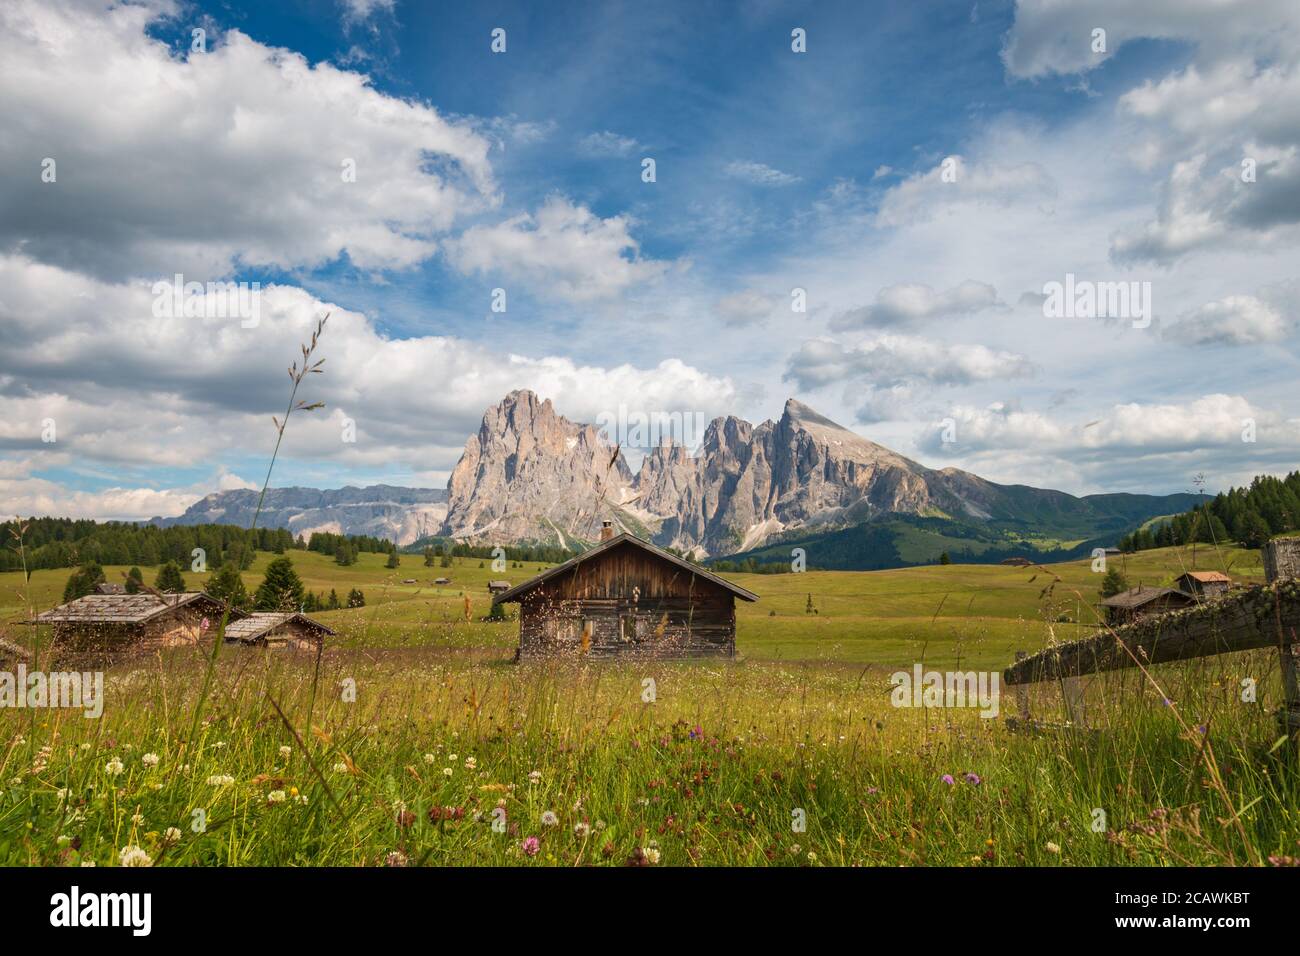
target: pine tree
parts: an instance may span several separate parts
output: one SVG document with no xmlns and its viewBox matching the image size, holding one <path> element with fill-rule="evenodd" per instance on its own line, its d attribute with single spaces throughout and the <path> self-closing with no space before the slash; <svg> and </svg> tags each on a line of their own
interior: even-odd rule
<svg viewBox="0 0 1300 956">
<path fill-rule="evenodd" d="M 154 587 L 158 590 L 165 593 L 181 593 L 185 591 L 186 585 L 179 565 L 174 561 L 169 561 L 160 568 Z"/>
<path fill-rule="evenodd" d="M 304 601 L 304 590 L 303 585 L 294 568 L 291 559 L 286 556 L 274 559 L 268 564 L 265 575 L 254 596 L 254 607 L 258 610 L 272 610 L 295 611 L 301 607 Z"/>
<path fill-rule="evenodd" d="M 347 602 L 347 607 L 352 608 L 359 608 L 365 606 L 365 599 L 362 591 L 354 588 L 349 591 Z"/>
<path fill-rule="evenodd" d="M 238 568 L 234 562 L 227 562 L 213 574 L 206 589 L 207 593 L 213 597 L 225 602 L 232 608 L 247 609 L 249 603 L 249 597 Z"/>
<path fill-rule="evenodd" d="M 1129 586 L 1125 577 L 1118 567 L 1111 567 L 1103 577 L 1099 590 L 1102 598 L 1108 598 L 1127 590 Z"/>
<path fill-rule="evenodd" d="M 1237 533 L 1238 542 L 1243 548 L 1254 549 L 1261 549 L 1268 541 L 1271 534 L 1269 525 L 1260 514 L 1252 509 L 1243 513 Z"/>
<path fill-rule="evenodd" d="M 389 552 L 386 568 L 391 569 L 395 569 L 399 567 L 400 563 L 400 559 L 397 551 L 395 550 Z"/>
<path fill-rule="evenodd" d="M 424 563 L 424 567 L 433 567 L 435 556 L 432 547 L 426 546 L 423 553 Z"/>
<path fill-rule="evenodd" d="M 950 565 L 952 562 L 949 553 L 945 550 L 940 554 L 938 561 L 939 565 Z"/>
<path fill-rule="evenodd" d="M 87 562 L 71 575 L 67 582 L 62 598 L 65 603 L 93 593 L 97 584 L 102 583 L 106 580 L 101 566 L 95 562 Z"/>
<path fill-rule="evenodd" d="M 335 610 L 341 607 L 336 591 L 332 588 L 329 593 L 328 601 L 326 607 L 327 610 Z"/>
<path fill-rule="evenodd" d="M 129 569 L 125 583 L 125 591 L 129 594 L 135 594 L 141 592 L 144 582 L 141 570 L 138 566 L 134 566 Z"/>
<path fill-rule="evenodd" d="M 816 609 L 815 609 L 812 598 L 810 592 L 807 596 L 807 600 L 805 610 L 805 614 L 810 614 L 814 613 Z"/>
</svg>

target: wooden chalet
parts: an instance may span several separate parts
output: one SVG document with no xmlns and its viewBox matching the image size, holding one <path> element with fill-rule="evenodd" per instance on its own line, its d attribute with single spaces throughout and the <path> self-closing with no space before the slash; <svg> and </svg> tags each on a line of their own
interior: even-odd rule
<svg viewBox="0 0 1300 956">
<path fill-rule="evenodd" d="M 712 573 L 628 533 L 616 535 L 606 521 L 601 541 L 593 548 L 494 597 L 493 604 L 516 603 L 520 604 L 520 640 L 517 659 L 558 656 L 688 658 L 697 657 L 735 657 L 735 600 L 756 601 L 758 596 Z"/>
<path fill-rule="evenodd" d="M 1226 595 L 1232 585 L 1231 577 L 1221 572 L 1213 571 L 1190 571 L 1179 576 L 1174 582 L 1174 586 L 1185 593 L 1201 599 L 1209 599 Z"/>
<path fill-rule="evenodd" d="M 90 594 L 37 615 L 35 624 L 52 626 L 55 649 L 60 652 L 103 654 L 110 657 L 119 653 L 198 643 L 204 630 L 217 628 L 226 609 L 224 603 L 202 592 L 157 595 L 144 592 L 135 594 Z M 230 616 L 232 620 L 245 616 L 243 612 L 231 609 Z"/>
<path fill-rule="evenodd" d="M 325 637 L 335 635 L 333 630 L 301 613 L 287 612 L 255 612 L 227 623 L 224 638 L 227 643 L 236 643 L 247 646 L 280 647 L 302 650 L 314 650 L 324 641 Z"/>
<path fill-rule="evenodd" d="M 1158 614 L 1196 604 L 1198 600 L 1190 595 L 1174 588 L 1139 585 L 1100 601 L 1099 606 L 1105 609 L 1107 622 L 1112 625 L 1122 625 L 1152 614 Z"/>
</svg>

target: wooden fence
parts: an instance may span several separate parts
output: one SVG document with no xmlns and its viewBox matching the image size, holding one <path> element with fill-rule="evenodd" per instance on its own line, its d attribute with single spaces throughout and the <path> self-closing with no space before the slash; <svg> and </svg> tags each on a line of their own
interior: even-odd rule
<svg viewBox="0 0 1300 956">
<path fill-rule="evenodd" d="M 1300 642 L 1295 635 L 1300 624 L 1300 539 L 1281 539 L 1269 543 L 1263 551 L 1267 585 L 1254 585 L 1220 598 L 1210 598 L 1193 607 L 1146 618 L 1031 655 L 1017 651 L 1015 663 L 1003 671 L 1003 685 L 1016 688 L 1018 716 L 1007 721 L 1011 727 L 1042 728 L 1030 718 L 1026 684 L 1059 680 L 1070 726 L 1083 726 L 1081 675 L 1268 647 L 1278 647 L 1285 702 L 1279 714 L 1279 724 L 1288 735 L 1300 733 Z"/>
</svg>

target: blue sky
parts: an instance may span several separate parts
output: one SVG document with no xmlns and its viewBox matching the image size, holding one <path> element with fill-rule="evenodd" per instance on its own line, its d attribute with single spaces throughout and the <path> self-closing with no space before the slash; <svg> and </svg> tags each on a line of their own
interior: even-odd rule
<svg viewBox="0 0 1300 956">
<path fill-rule="evenodd" d="M 534 388 L 578 421 L 618 407 L 773 418 L 791 395 L 925 465 L 964 467 L 991 479 L 1087 491 L 1182 491 L 1202 471 L 1213 489 L 1295 466 L 1300 420 L 1294 389 L 1300 115 L 1279 107 L 1300 91 L 1300 16 L 1290 3 L 1157 0 L 1136 13 L 1117 0 L 1050 2 L 534 4 L 420 4 L 395 0 L 261 4 L 18 0 L 1 14 L 0 119 L 12 132 L 0 146 L 1 336 L 0 511 L 139 517 L 177 512 L 206 491 L 259 481 L 296 343 L 327 310 L 326 375 L 309 381 L 328 408 L 291 428 L 276 483 L 441 485 L 486 407 L 513 388 Z M 262 283 L 260 324 L 152 315 L 150 285 L 180 272 L 188 280 Z M 1040 294 L 1068 273 L 1085 281 L 1150 283 L 1152 319 L 1048 317 Z M 44 159 L 58 160 L 57 181 L 39 178 Z M 807 312 L 790 311 L 794 288 L 806 291 Z M 506 52 L 490 51 L 493 29 L 506 30 Z M 794 28 L 806 30 L 807 52 L 790 49 Z M 343 419 L 355 422 L 358 442 L 340 441 Z M 504 314 L 490 310 L 496 288 L 508 295 Z M 58 441 L 41 440 L 44 421 L 58 423 Z M 641 181 L 644 159 L 655 160 L 656 182 Z"/>
</svg>

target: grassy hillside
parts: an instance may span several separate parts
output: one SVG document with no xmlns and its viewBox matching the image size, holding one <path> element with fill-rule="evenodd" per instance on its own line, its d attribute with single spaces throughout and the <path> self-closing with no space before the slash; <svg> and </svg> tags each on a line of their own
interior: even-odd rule
<svg viewBox="0 0 1300 956">
<path fill-rule="evenodd" d="M 1186 494 L 1159 496 L 1123 494 L 1095 495 L 1077 499 L 1062 493 L 1009 485 L 1001 511 L 987 520 L 974 521 L 955 517 L 902 514 L 883 515 L 857 525 L 831 530 L 804 530 L 757 549 L 726 556 L 724 560 L 735 562 L 751 558 L 760 563 L 788 563 L 792 547 L 803 548 L 816 568 L 846 570 L 875 570 L 931 563 L 946 551 L 957 562 L 995 563 L 1007 557 L 1023 557 L 1037 561 L 1060 561 L 1088 554 L 1094 547 L 1114 546 L 1121 536 L 1155 517 L 1191 507 L 1197 496 Z"/>
<path fill-rule="evenodd" d="M 974 564 L 934 565 L 873 572 L 827 571 L 774 575 L 725 575 L 761 596 L 758 604 L 739 603 L 737 644 L 740 654 L 755 659 L 838 661 L 898 667 L 922 658 L 938 666 L 958 662 L 994 668 L 1009 662 L 1015 649 L 1036 650 L 1052 636 L 1064 640 L 1084 633 L 1095 618 L 1089 604 L 1096 601 L 1100 575 L 1090 571 L 1090 559 L 1051 564 L 1049 573 L 1030 568 Z M 533 563 L 503 572 L 491 572 L 490 563 L 462 557 L 449 569 L 424 567 L 420 558 L 406 557 L 396 571 L 384 568 L 385 555 L 362 554 L 355 566 L 341 567 L 324 555 L 295 551 L 289 553 L 307 588 L 318 593 L 334 588 L 342 599 L 353 586 L 364 590 L 366 608 L 319 613 L 316 617 L 338 631 L 340 647 L 431 647 L 480 651 L 506 657 L 517 643 L 517 622 L 484 622 L 490 603 L 486 585 L 489 578 L 520 582 L 548 565 Z M 1159 549 L 1127 556 L 1120 561 L 1132 583 L 1164 584 L 1187 568 L 1226 569 L 1239 581 L 1263 580 L 1259 552 L 1198 547 L 1194 563 L 1191 548 Z M 35 571 L 29 597 L 37 612 L 58 604 L 70 570 Z M 20 573 L 0 573 L 0 623 L 26 617 Z M 243 578 L 251 594 L 273 554 L 261 554 Z M 205 575 L 185 572 L 188 587 L 202 588 Z M 121 580 L 125 567 L 105 568 L 110 581 Z M 451 577 L 451 586 L 434 587 L 433 578 Z M 157 569 L 148 568 L 144 577 L 151 583 Z M 806 611 L 809 595 L 817 614 Z M 465 613 L 465 597 L 471 602 L 468 622 Z M 25 630 L 7 626 L 13 637 Z"/>
</svg>

